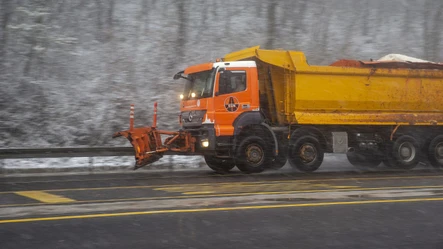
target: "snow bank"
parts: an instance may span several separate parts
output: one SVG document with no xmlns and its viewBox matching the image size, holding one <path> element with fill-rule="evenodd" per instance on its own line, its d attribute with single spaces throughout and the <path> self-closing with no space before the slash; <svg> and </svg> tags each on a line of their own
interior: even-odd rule
<svg viewBox="0 0 443 249">
<path fill-rule="evenodd" d="M 101 157 L 79 158 L 46 158 L 24 159 L 8 159 L 0 160 L 0 173 L 8 174 L 9 173 L 42 173 L 65 172 L 88 172 L 111 171 L 129 171 L 133 169 L 134 165 L 134 159 L 131 155 L 126 157 Z M 165 156 L 157 162 L 139 169 L 140 170 L 165 169 L 166 170 L 189 169 L 196 169 L 207 166 L 201 156 Z"/>
</svg>

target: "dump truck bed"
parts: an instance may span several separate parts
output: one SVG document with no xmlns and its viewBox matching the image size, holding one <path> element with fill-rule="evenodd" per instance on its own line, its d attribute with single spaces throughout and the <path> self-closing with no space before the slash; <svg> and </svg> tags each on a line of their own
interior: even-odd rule
<svg viewBox="0 0 443 249">
<path fill-rule="evenodd" d="M 295 51 L 269 50 L 264 50 L 254 47 L 225 55 L 224 59 L 228 61 L 235 60 L 254 60 L 258 64 L 261 97 L 266 100 L 262 106 L 266 110 L 274 124 L 290 124 L 359 125 L 443 125 L 443 64 L 434 63 L 384 62 L 366 62 L 351 60 L 341 60 L 329 66 L 308 65 L 304 53 Z"/>
</svg>

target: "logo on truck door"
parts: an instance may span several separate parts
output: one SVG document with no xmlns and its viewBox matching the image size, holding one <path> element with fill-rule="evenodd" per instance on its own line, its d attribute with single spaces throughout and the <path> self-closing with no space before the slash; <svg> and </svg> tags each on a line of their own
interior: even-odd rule
<svg viewBox="0 0 443 249">
<path fill-rule="evenodd" d="M 234 112 L 238 110 L 239 106 L 239 102 L 237 98 L 231 96 L 225 99 L 224 104 L 225 107 L 228 112 Z"/>
</svg>

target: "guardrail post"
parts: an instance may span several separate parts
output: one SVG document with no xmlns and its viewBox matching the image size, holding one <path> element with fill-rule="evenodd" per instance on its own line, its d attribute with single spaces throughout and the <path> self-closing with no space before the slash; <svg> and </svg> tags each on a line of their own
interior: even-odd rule
<svg viewBox="0 0 443 249">
<path fill-rule="evenodd" d="M 133 131 L 134 125 L 134 104 L 131 104 L 130 111 L 130 125 L 129 130 L 132 131 Z"/>
<path fill-rule="evenodd" d="M 89 171 L 92 172 L 93 170 L 94 162 L 94 158 L 93 157 L 89 157 L 89 161 L 88 159 L 89 165 Z"/>
<path fill-rule="evenodd" d="M 158 104 L 156 101 L 154 104 L 154 110 L 153 121 L 152 128 L 156 128 L 157 120 L 157 108 Z"/>
</svg>

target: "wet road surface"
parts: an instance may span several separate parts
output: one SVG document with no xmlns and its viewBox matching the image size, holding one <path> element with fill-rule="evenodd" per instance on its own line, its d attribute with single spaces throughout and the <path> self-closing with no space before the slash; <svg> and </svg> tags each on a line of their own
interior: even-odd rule
<svg viewBox="0 0 443 249">
<path fill-rule="evenodd" d="M 0 177 L 0 248 L 210 248 L 406 248 L 443 248 L 443 172 L 424 169 L 408 172 L 321 172 L 310 174 L 303 174 L 285 170 L 259 174 L 247 175 L 236 172 L 226 175 L 217 175 L 208 170 L 199 170 L 176 172 L 146 172 L 127 174 L 108 174 L 19 177 Z"/>
</svg>

